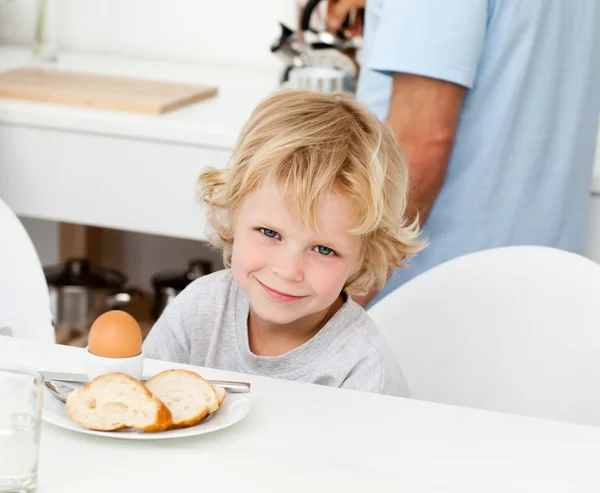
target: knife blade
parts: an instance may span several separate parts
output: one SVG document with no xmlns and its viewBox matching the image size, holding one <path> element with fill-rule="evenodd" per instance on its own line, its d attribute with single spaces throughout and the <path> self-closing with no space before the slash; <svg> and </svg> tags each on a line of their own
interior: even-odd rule
<svg viewBox="0 0 600 493">
<path fill-rule="evenodd" d="M 65 372 L 41 371 L 40 372 L 45 380 L 50 380 L 66 382 L 85 383 L 89 383 L 89 379 L 85 374 Z M 218 380 L 208 380 L 211 384 L 220 386 L 230 393 L 246 393 L 250 392 L 251 385 L 247 382 L 242 382 Z M 144 382 L 151 378 L 151 376 L 142 376 L 141 381 Z"/>
</svg>

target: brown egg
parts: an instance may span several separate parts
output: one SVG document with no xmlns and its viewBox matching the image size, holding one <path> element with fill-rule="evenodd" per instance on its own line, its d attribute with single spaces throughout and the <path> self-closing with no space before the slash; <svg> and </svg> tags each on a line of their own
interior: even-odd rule
<svg viewBox="0 0 600 493">
<path fill-rule="evenodd" d="M 136 356 L 140 354 L 142 349 L 142 332 L 135 318 L 123 311 L 117 310 L 113 310 L 105 313 L 98 317 L 90 328 L 88 339 L 88 349 L 90 353 L 98 356 L 112 358 L 126 358 Z"/>
</svg>

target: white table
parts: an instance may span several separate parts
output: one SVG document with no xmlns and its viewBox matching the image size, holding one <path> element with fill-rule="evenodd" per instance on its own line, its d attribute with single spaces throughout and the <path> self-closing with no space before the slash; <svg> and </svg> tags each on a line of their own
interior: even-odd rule
<svg viewBox="0 0 600 493">
<path fill-rule="evenodd" d="M 177 491 L 293 491 L 310 492 L 315 491 L 476 492 L 600 492 L 600 428 L 580 426 L 323 387 L 204 369 L 199 370 L 209 378 L 246 379 L 252 383 L 250 415 L 235 426 L 217 433 L 187 439 L 147 441 L 118 440 L 75 433 L 43 423 L 39 473 L 39 493 L 97 493 L 135 491 L 147 493 Z M 58 345 L 52 346 L 0 336 L 0 364 L 27 364 L 39 369 L 83 372 L 82 349 Z M 175 365 L 149 360 L 145 371 L 154 372 Z"/>
</svg>

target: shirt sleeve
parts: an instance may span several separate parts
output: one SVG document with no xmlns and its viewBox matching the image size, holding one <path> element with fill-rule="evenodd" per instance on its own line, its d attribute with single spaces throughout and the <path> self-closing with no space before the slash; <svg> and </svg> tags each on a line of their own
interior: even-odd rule
<svg viewBox="0 0 600 493">
<path fill-rule="evenodd" d="M 398 72 L 409 73 L 449 81 L 469 88 L 473 87 L 478 65 L 483 49 L 487 26 L 488 8 L 488 0 L 384 0 L 377 28 L 373 33 L 375 37 L 367 62 L 367 68 L 388 75 Z"/>
</svg>

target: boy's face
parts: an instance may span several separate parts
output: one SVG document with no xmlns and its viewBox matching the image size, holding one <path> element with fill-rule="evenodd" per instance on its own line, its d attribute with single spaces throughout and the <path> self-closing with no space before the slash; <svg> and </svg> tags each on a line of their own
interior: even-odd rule
<svg viewBox="0 0 600 493">
<path fill-rule="evenodd" d="M 246 195 L 236 217 L 231 265 L 233 276 L 248 297 L 254 313 L 263 320 L 277 324 L 289 324 L 307 316 L 327 311 L 340 294 L 347 279 L 358 267 L 362 243 L 361 238 L 348 232 L 357 222 L 349 200 L 339 195 L 330 194 L 324 197 L 317 206 L 316 217 L 322 233 L 320 234 L 305 227 L 300 220 L 288 211 L 296 211 L 294 206 L 287 208 L 273 186 L 266 185 Z"/>
</svg>

